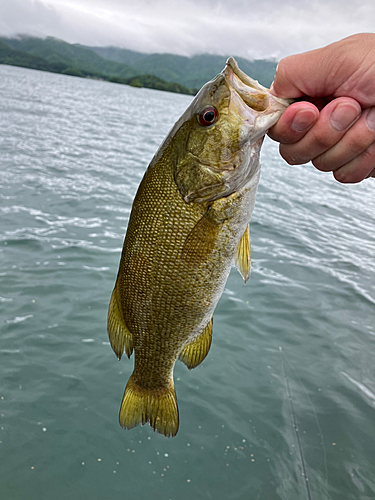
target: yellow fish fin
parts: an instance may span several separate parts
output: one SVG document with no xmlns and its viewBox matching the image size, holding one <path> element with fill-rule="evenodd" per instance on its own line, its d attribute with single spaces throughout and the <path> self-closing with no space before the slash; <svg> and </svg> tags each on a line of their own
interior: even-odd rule
<svg viewBox="0 0 375 500">
<path fill-rule="evenodd" d="M 153 430 L 158 432 L 166 437 L 175 436 L 178 430 L 179 424 L 179 418 L 177 402 L 173 380 L 170 379 L 169 387 L 146 389 L 139 386 L 134 380 L 134 375 L 132 375 L 129 380 L 126 386 L 120 410 L 119 419 L 120 426 L 126 429 L 130 429 L 140 424 L 142 425 L 149 423 Z"/>
<path fill-rule="evenodd" d="M 124 351 L 125 351 L 129 359 L 133 350 L 133 340 L 131 332 L 128 329 L 125 323 L 122 312 L 121 307 L 118 282 L 117 281 L 111 297 L 108 314 L 107 329 L 111 347 L 120 360 Z"/>
<path fill-rule="evenodd" d="M 204 360 L 208 353 L 211 345 L 212 337 L 212 332 L 213 320 L 211 316 L 211 319 L 201 334 L 190 343 L 185 346 L 179 355 L 179 359 L 190 369 L 192 369 L 196 367 Z"/>
<path fill-rule="evenodd" d="M 243 278 L 245 283 L 246 283 L 250 275 L 251 259 L 251 253 L 250 240 L 249 227 L 248 225 L 237 247 L 236 252 L 236 266 L 238 270 Z"/>
<path fill-rule="evenodd" d="M 182 251 L 182 257 L 189 262 L 198 264 L 207 259 L 212 251 L 218 234 L 222 226 L 222 222 L 215 219 L 209 209 L 197 223 L 186 238 Z"/>
</svg>

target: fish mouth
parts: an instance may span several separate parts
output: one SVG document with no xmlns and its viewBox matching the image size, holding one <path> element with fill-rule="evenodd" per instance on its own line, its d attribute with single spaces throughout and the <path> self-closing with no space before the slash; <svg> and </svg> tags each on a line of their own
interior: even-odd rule
<svg viewBox="0 0 375 500">
<path fill-rule="evenodd" d="M 283 111 L 288 107 L 292 100 L 289 100 L 278 98 L 269 93 L 269 89 L 260 84 L 258 81 L 251 78 L 242 71 L 233 57 L 229 57 L 226 62 L 226 66 L 222 72 L 223 75 L 228 83 L 236 92 L 241 98 L 245 104 L 253 110 L 260 114 L 272 115 L 272 124 L 275 123 Z"/>
</svg>

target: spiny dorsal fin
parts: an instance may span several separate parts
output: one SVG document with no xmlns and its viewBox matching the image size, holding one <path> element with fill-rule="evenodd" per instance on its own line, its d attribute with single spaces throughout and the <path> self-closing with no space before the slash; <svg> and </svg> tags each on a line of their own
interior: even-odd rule
<svg viewBox="0 0 375 500">
<path fill-rule="evenodd" d="M 143 425 L 148 422 L 154 430 L 168 437 L 176 435 L 179 425 L 179 419 L 177 401 L 173 382 L 172 378 L 169 382 L 169 386 L 156 389 L 147 389 L 141 388 L 135 381 L 133 374 L 129 380 L 125 390 L 120 410 L 119 419 L 120 425 L 126 429 L 131 429 L 139 424 Z"/>
<path fill-rule="evenodd" d="M 243 278 L 245 283 L 246 283 L 250 275 L 251 259 L 251 253 L 250 240 L 249 227 L 248 225 L 237 247 L 236 252 L 236 266 L 238 270 Z"/>
<path fill-rule="evenodd" d="M 210 210 L 208 210 L 196 224 L 187 237 L 182 250 L 182 257 L 189 262 L 194 263 L 197 265 L 206 260 L 212 251 L 218 234 L 222 226 L 222 222 L 214 219 Z"/>
<path fill-rule="evenodd" d="M 129 359 L 133 350 L 133 341 L 132 336 L 125 323 L 121 309 L 121 307 L 118 282 L 117 281 L 111 297 L 108 314 L 107 329 L 111 346 L 118 358 L 121 359 L 123 352 L 125 351 Z"/>
<path fill-rule="evenodd" d="M 189 369 L 193 369 L 197 366 L 204 360 L 208 353 L 211 345 L 212 337 L 212 329 L 213 321 L 212 317 L 208 324 L 201 334 L 190 343 L 186 345 L 180 353 L 179 358 Z"/>
</svg>

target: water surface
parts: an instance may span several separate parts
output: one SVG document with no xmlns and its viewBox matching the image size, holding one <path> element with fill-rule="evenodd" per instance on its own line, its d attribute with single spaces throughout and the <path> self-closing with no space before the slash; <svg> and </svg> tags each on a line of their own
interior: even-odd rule
<svg viewBox="0 0 375 500">
<path fill-rule="evenodd" d="M 0 65 L 0 149 L 1 155 L 0 178 L 0 328 L 0 497 L 8 500 L 121 499 L 189 500 L 193 498 L 223 500 L 298 500 L 302 499 L 367 500 L 375 498 L 375 317 L 375 180 L 369 180 L 355 186 L 343 186 L 309 166 L 288 167 L 279 156 L 276 144 L 266 140 L 262 156 L 263 169 L 251 228 L 252 248 L 252 274 L 246 287 L 234 269 L 214 315 L 214 334 L 211 352 L 202 365 L 190 372 L 180 363 L 176 364 L 175 379 L 180 411 L 180 430 L 176 437 L 168 440 L 145 426 L 126 431 L 118 426 L 118 410 L 126 382 L 132 370 L 133 359 L 118 362 L 109 345 L 106 332 L 106 315 L 133 198 L 146 167 L 173 123 L 189 104 L 191 97 Z"/>
</svg>

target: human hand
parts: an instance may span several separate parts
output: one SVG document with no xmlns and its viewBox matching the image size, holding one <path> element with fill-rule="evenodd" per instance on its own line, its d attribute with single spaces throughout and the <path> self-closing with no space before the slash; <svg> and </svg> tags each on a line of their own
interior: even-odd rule
<svg viewBox="0 0 375 500">
<path fill-rule="evenodd" d="M 302 98 L 307 100 L 293 103 L 283 114 L 279 120 L 269 131 L 269 136 L 280 143 L 280 153 L 287 162 L 292 165 L 302 164 L 311 161 L 316 168 L 323 171 L 332 171 L 335 178 L 340 182 L 351 183 L 358 182 L 370 176 L 375 177 L 375 34 L 359 34 L 347 38 L 323 48 L 285 58 L 280 61 L 271 91 L 274 95 L 284 98 Z"/>
</svg>

